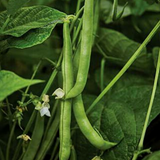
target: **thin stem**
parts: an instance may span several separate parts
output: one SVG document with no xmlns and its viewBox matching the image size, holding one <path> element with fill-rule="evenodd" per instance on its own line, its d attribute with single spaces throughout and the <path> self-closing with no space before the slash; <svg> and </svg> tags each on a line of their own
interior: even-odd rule
<svg viewBox="0 0 160 160">
<path fill-rule="evenodd" d="M 58 160 L 59 156 L 59 154 L 57 154 L 54 160 Z"/>
<path fill-rule="evenodd" d="M 81 0 L 78 0 L 76 11 L 76 15 L 80 9 L 81 4 Z"/>
<path fill-rule="evenodd" d="M 31 126 L 34 121 L 36 114 L 36 113 L 34 110 L 29 120 L 29 122 L 28 122 L 26 127 L 24 131 L 23 132 L 23 133 L 27 133 L 29 130 Z M 21 141 L 19 141 L 18 146 L 17 144 L 16 150 L 13 157 L 13 160 L 16 160 L 19 152 L 20 152 L 21 146 Z M 42 61 L 39 61 L 39 62 L 36 67 L 32 75 L 31 80 L 34 78 L 38 70 L 39 66 L 40 66 Z M 28 86 L 25 91 L 24 93 L 25 93 L 21 100 L 21 102 L 24 102 L 26 97 L 25 94 L 27 94 L 29 90 L 30 86 Z"/>
<path fill-rule="evenodd" d="M 41 65 L 42 61 L 39 61 L 39 62 L 36 67 L 32 75 L 31 80 L 33 80 L 38 70 L 40 65 Z M 21 102 L 24 102 L 26 97 L 25 95 L 28 93 L 30 86 L 27 86 L 26 91 L 25 89 L 24 96 L 22 98 Z"/>
<path fill-rule="evenodd" d="M 136 151 L 135 150 L 134 155 L 132 159 L 133 160 L 138 160 L 136 159 L 140 156 L 139 155 L 146 153 L 151 154 L 149 153 L 153 153 L 150 151 L 150 148 L 146 149 L 140 151 Z"/>
<path fill-rule="evenodd" d="M 48 92 L 48 91 L 50 87 L 58 72 L 58 71 L 57 67 L 58 69 L 60 65 L 62 60 L 63 54 L 61 54 L 57 63 L 56 67 L 51 76 L 49 80 L 48 81 L 48 82 L 43 91 L 41 95 L 41 97 Z"/>
<path fill-rule="evenodd" d="M 153 88 L 151 97 L 147 113 L 143 129 L 140 141 L 138 146 L 138 150 L 142 150 L 143 148 L 144 141 L 145 135 L 149 121 L 150 116 L 152 108 L 155 95 L 158 81 L 160 66 L 160 49 L 159 51 L 158 60 L 156 70 L 155 78 Z"/>
<path fill-rule="evenodd" d="M 72 31 L 74 26 L 75 26 L 75 24 L 78 19 L 80 15 L 83 11 L 84 9 L 84 5 L 78 12 L 74 18 L 72 22 L 70 27 L 70 31 Z"/>
<path fill-rule="evenodd" d="M 73 40 L 72 45 L 74 49 L 75 43 L 81 30 L 82 26 L 82 19 L 81 19 L 77 29 L 74 36 L 73 35 Z"/>
<path fill-rule="evenodd" d="M 48 61 L 49 62 L 54 66 L 56 66 L 56 63 L 51 60 L 50 59 L 45 57 L 44 60 Z"/>
<path fill-rule="evenodd" d="M 136 59 L 139 55 L 144 47 L 148 44 L 159 28 L 160 26 L 160 20 L 155 26 L 153 29 L 144 41 L 133 55 L 128 61 L 125 65 L 120 71 L 106 87 L 100 94 L 93 102 L 89 108 L 88 109 L 86 113 L 88 114 L 103 97 L 109 90 L 122 76 L 132 64 Z"/>
<path fill-rule="evenodd" d="M 104 74 L 105 62 L 106 62 L 104 58 L 103 58 L 101 62 L 101 66 L 100 79 L 100 86 L 102 92 L 104 88 Z"/>
<path fill-rule="evenodd" d="M 54 158 L 58 148 L 59 144 L 59 138 L 58 140 L 57 138 L 56 143 L 52 152 L 50 160 L 54 160 L 52 159 Z"/>
<path fill-rule="evenodd" d="M 6 101 L 8 113 L 9 125 L 11 129 L 12 119 L 11 121 L 12 113 L 10 107 L 10 105 L 7 97 L 6 100 Z"/>
<path fill-rule="evenodd" d="M 0 148 L 0 158 L 1 160 L 5 160 L 5 158 L 3 152 L 2 153 L 2 148 Z"/>
<path fill-rule="evenodd" d="M 9 154 L 10 156 L 9 150 L 10 152 L 11 143 L 14 132 L 16 124 L 16 120 L 13 124 L 10 134 L 7 146 L 6 155 L 6 160 L 9 160 Z"/>
<path fill-rule="evenodd" d="M 56 112 L 59 102 L 60 101 L 56 100 L 52 110 L 51 113 L 51 117 L 50 117 L 45 130 L 43 141 L 46 139 L 46 136 L 49 130 L 51 124 Z"/>
</svg>

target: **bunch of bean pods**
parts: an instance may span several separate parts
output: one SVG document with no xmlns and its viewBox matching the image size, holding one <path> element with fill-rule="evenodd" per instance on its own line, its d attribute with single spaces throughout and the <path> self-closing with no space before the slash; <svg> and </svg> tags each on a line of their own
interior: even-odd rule
<svg viewBox="0 0 160 160">
<path fill-rule="evenodd" d="M 62 74 L 63 80 L 63 89 L 65 93 L 65 97 L 63 101 L 62 99 L 61 105 L 60 128 L 60 151 L 59 156 L 60 160 L 68 160 L 70 156 L 71 148 L 71 134 L 70 130 L 71 116 L 71 109 L 73 106 L 73 111 L 77 122 L 80 129 L 84 135 L 92 145 L 101 150 L 105 150 L 110 148 L 116 145 L 116 143 L 110 142 L 105 140 L 94 130 L 89 121 L 86 115 L 81 94 L 86 84 L 88 73 L 90 62 L 91 52 L 93 40 L 93 12 L 94 0 L 85 0 L 82 27 L 81 37 L 80 48 L 78 48 L 76 53 L 78 58 L 73 58 L 72 51 L 72 41 L 71 43 L 69 24 L 70 23 L 69 16 L 64 20 L 63 29 L 63 39 L 64 43 L 63 48 Z M 78 66 L 73 69 L 73 64 Z"/>
</svg>

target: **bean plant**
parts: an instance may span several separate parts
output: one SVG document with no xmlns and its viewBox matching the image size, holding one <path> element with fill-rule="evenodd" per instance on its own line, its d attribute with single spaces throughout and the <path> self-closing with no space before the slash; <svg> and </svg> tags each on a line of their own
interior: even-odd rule
<svg viewBox="0 0 160 160">
<path fill-rule="evenodd" d="M 158 0 L 39 0 L 0 0 L 0 160 L 117 160 L 160 160 L 160 144 L 159 131 L 160 120 L 159 116 L 160 112 L 160 90 L 159 81 L 160 59 L 160 1 Z"/>
</svg>

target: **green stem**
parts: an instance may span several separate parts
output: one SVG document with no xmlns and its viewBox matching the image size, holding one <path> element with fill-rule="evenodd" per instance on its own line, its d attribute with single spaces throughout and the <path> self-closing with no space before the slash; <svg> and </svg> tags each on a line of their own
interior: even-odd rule
<svg viewBox="0 0 160 160">
<path fill-rule="evenodd" d="M 46 139 L 46 136 L 48 132 L 51 125 L 53 119 L 55 115 L 59 102 L 60 101 L 56 100 L 51 113 L 51 117 L 49 119 L 46 127 L 45 130 L 43 141 Z"/>
<path fill-rule="evenodd" d="M 101 67 L 100 80 L 100 86 L 102 92 L 104 88 L 104 73 L 105 63 L 105 59 L 103 58 L 101 62 Z"/>
<path fill-rule="evenodd" d="M 32 75 L 31 80 L 33 80 L 39 68 L 39 66 L 40 66 L 42 61 L 39 61 L 39 62 L 36 67 Z M 21 102 L 24 102 L 26 97 L 25 95 L 28 93 L 30 86 L 27 86 L 26 91 L 25 89 L 24 96 L 22 98 Z"/>
<path fill-rule="evenodd" d="M 7 97 L 6 100 L 6 101 L 8 113 L 9 125 L 11 129 L 12 119 L 11 121 L 12 113 L 10 107 L 10 105 Z"/>
<path fill-rule="evenodd" d="M 23 132 L 24 134 L 27 133 L 32 125 L 32 124 L 34 121 L 36 114 L 36 113 L 34 110 L 25 129 Z M 19 141 L 18 146 L 17 144 L 16 150 L 13 156 L 12 160 L 16 160 L 21 148 L 21 145 L 22 141 Z M 34 78 L 37 72 L 40 65 L 41 65 L 41 60 L 37 65 L 32 75 L 31 80 Z M 21 100 L 21 102 L 24 102 L 26 97 L 25 94 L 27 94 L 30 87 L 31 86 L 28 86 L 25 91 L 25 93 Z"/>
<path fill-rule="evenodd" d="M 23 159 L 26 160 L 28 156 L 29 157 L 31 158 L 29 159 L 34 159 L 34 157 L 35 157 L 39 146 L 41 142 L 44 130 L 44 118 L 40 117 L 40 115 L 37 115 L 36 122 L 32 135 L 32 140 L 29 145 L 25 154 L 24 155 Z M 42 92 L 40 97 L 42 98 L 43 95 L 47 93 L 51 86 L 58 72 L 58 69 L 61 63 L 63 55 L 62 56 L 62 52 L 61 54 L 58 61 L 55 69 L 52 73 L 43 91 Z M 36 111 L 34 110 L 32 114 Z M 34 150 L 32 149 L 34 146 Z"/>
<path fill-rule="evenodd" d="M 75 26 L 75 24 L 83 10 L 84 10 L 84 5 L 78 12 L 74 18 L 72 22 L 70 27 L 70 31 L 72 31 L 74 26 Z"/>
<path fill-rule="evenodd" d="M 10 151 L 9 153 L 10 150 L 12 138 L 13 137 L 16 124 L 16 120 L 13 124 L 10 134 L 7 146 L 6 155 L 6 160 L 10 160 L 9 159 Z"/>
<path fill-rule="evenodd" d="M 58 140 L 57 138 L 56 143 L 53 149 L 50 160 L 54 160 L 52 159 L 54 158 L 58 148 L 59 144 L 59 138 Z"/>
<path fill-rule="evenodd" d="M 58 71 L 57 67 L 58 69 L 60 65 L 62 60 L 63 54 L 61 54 L 57 63 L 56 67 L 51 76 L 49 80 L 48 81 L 48 82 L 43 91 L 41 95 L 41 97 L 48 92 L 49 88 L 50 88 L 52 83 L 56 76 L 58 72 Z"/>
<path fill-rule="evenodd" d="M 160 20 L 155 26 L 153 29 L 144 41 L 133 55 L 128 61 L 125 65 L 120 71 L 106 87 L 100 94 L 93 102 L 89 108 L 88 109 L 86 113 L 88 114 L 103 97 L 109 90 L 121 77 L 127 70 L 129 68 L 139 55 L 144 47 L 149 43 L 152 38 L 159 28 L 160 26 Z"/>
<path fill-rule="evenodd" d="M 81 4 L 81 0 L 78 0 L 76 11 L 76 16 L 78 12 L 79 12 Z"/>
<path fill-rule="evenodd" d="M 51 60 L 50 59 L 45 57 L 44 60 L 48 61 L 49 62 L 54 66 L 56 66 L 56 63 Z"/>
<path fill-rule="evenodd" d="M 74 36 L 73 37 L 72 45 L 74 49 L 76 41 L 80 32 L 82 28 L 82 18 L 80 21 L 77 29 Z"/>
<path fill-rule="evenodd" d="M 1 160 L 5 160 L 5 158 L 3 152 L 2 153 L 2 148 L 0 148 L 0 158 Z"/>
<path fill-rule="evenodd" d="M 138 150 L 142 150 L 143 148 L 143 146 L 145 135 L 149 121 L 150 116 L 152 108 L 155 95 L 158 81 L 160 66 L 160 49 L 159 51 L 158 60 L 157 65 L 155 77 L 153 88 L 151 97 L 147 113 L 143 129 L 140 141 L 138 146 Z"/>
<path fill-rule="evenodd" d="M 151 153 L 150 148 L 149 149 L 145 149 L 140 151 L 136 151 L 135 150 L 134 155 L 132 159 L 133 160 L 138 160 L 136 159 L 140 156 L 139 155 L 146 153 L 149 153 L 147 154 Z"/>
</svg>

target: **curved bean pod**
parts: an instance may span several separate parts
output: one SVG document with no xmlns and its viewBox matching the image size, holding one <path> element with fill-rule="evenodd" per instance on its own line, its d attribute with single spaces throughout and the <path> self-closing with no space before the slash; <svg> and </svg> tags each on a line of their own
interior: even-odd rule
<svg viewBox="0 0 160 160">
<path fill-rule="evenodd" d="M 73 109 L 76 120 L 80 128 L 80 129 L 84 135 L 92 145 L 101 150 L 104 150 L 114 147 L 117 143 L 110 142 L 105 140 L 101 137 L 99 135 L 93 128 L 90 123 L 87 117 L 85 112 L 83 103 L 81 95 L 80 95 L 75 98 L 74 97 L 73 104 Z"/>
</svg>

